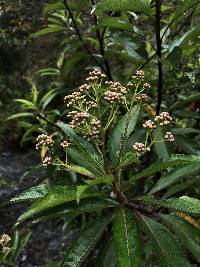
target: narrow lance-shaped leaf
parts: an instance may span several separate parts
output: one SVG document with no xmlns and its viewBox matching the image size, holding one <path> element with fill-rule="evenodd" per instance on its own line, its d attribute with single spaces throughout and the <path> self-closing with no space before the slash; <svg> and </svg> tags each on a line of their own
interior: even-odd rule
<svg viewBox="0 0 200 267">
<path fill-rule="evenodd" d="M 199 214 L 200 212 L 200 200 L 194 198 L 186 197 L 188 196 L 183 196 L 179 198 L 162 199 L 160 200 L 155 199 L 153 196 L 145 196 L 140 199 L 140 200 L 148 204 L 151 204 L 156 206 L 168 208 L 183 212 L 188 213 Z"/>
<path fill-rule="evenodd" d="M 184 247 L 190 251 L 196 258 L 199 263 L 200 261 L 200 230 L 196 228 L 191 224 L 183 219 L 175 215 L 161 215 L 161 218 L 168 224 L 170 224 L 170 226 L 174 231 L 176 235 L 179 239 Z"/>
<path fill-rule="evenodd" d="M 143 216 L 144 226 L 144 230 L 149 237 L 150 237 L 153 242 L 154 247 L 156 255 L 159 257 L 160 265 L 158 266 L 167 267 L 189 267 L 191 266 L 187 259 L 184 256 L 180 247 L 166 227 L 150 218 L 146 217 Z"/>
<path fill-rule="evenodd" d="M 141 261 L 141 247 L 140 230 L 139 230 L 137 218 L 132 211 L 124 207 L 119 207 L 121 208 L 116 209 L 115 217 L 113 227 L 114 246 L 115 248 L 117 260 L 117 266 L 120 267 L 125 267 L 123 266 L 130 267 L 140 267 Z"/>
<path fill-rule="evenodd" d="M 108 143 L 109 151 L 111 158 L 114 163 L 117 163 L 117 159 L 119 158 L 121 152 L 125 149 L 125 145 L 128 140 L 129 137 L 133 131 L 136 125 L 139 115 L 140 111 L 140 107 L 141 106 L 137 105 L 131 109 L 131 111 L 121 118 L 119 122 L 114 126 L 111 132 Z"/>
<path fill-rule="evenodd" d="M 178 155 L 174 155 L 168 160 L 163 160 L 156 163 L 145 169 L 141 172 L 137 174 L 131 178 L 131 181 L 133 181 L 146 177 L 148 177 L 156 173 L 166 169 L 170 167 L 178 166 L 180 165 L 184 165 L 192 163 L 200 163 L 200 156 L 194 156 Z"/>
<path fill-rule="evenodd" d="M 183 167 L 174 169 L 167 174 L 162 176 L 156 183 L 152 189 L 150 190 L 149 194 L 152 194 L 157 192 L 179 181 L 183 178 L 186 177 L 189 179 L 191 178 L 189 177 L 197 173 L 200 173 L 200 169 L 199 164 L 190 164 Z"/>
<path fill-rule="evenodd" d="M 54 207 L 71 201 L 76 200 L 76 187 L 70 186 L 53 186 L 49 187 L 48 192 L 44 197 L 40 198 L 34 203 L 32 205 L 29 209 L 18 218 L 17 224 L 18 224 L 26 219 L 43 211 L 46 209 Z M 91 192 L 83 193 L 80 198 L 85 198 L 90 197 L 97 196 L 101 193 L 93 192 L 94 191 Z"/>
<path fill-rule="evenodd" d="M 60 267 L 80 267 L 90 253 L 94 248 L 96 244 L 105 230 L 107 226 L 111 221 L 112 220 L 112 216 L 110 215 L 108 216 L 103 216 L 92 221 L 81 231 L 77 239 L 72 245 L 72 246 L 67 253 L 60 265 Z"/>
</svg>

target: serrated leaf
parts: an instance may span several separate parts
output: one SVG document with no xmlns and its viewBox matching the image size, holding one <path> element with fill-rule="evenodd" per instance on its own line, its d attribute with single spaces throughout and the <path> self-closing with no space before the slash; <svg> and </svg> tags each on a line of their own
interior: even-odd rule
<svg viewBox="0 0 200 267">
<path fill-rule="evenodd" d="M 28 190 L 27 190 L 19 195 L 20 196 L 15 197 L 10 200 L 12 202 L 16 202 L 23 201 L 32 200 L 44 197 L 48 192 L 49 188 L 49 185 L 45 184 L 42 184 L 31 188 Z"/>
<path fill-rule="evenodd" d="M 84 139 L 79 136 L 74 132 L 72 128 L 68 127 L 70 126 L 62 122 L 60 122 L 56 124 L 60 127 L 63 131 L 67 137 L 69 137 L 72 142 L 73 140 L 73 145 L 75 146 L 77 151 L 79 152 L 79 155 L 82 159 L 83 157 L 83 162 L 79 161 L 78 163 L 80 164 L 84 164 L 84 161 L 93 167 L 93 170 L 90 169 L 91 172 L 93 172 L 94 168 L 97 172 L 99 177 L 105 175 L 105 172 L 103 167 L 104 165 L 102 157 L 98 154 L 96 150 L 91 143 L 88 142 Z M 69 149 L 68 151 L 69 155 L 71 151 L 73 154 L 73 149 Z M 73 159 L 76 160 L 75 156 Z"/>
<path fill-rule="evenodd" d="M 147 217 L 142 216 L 142 218 L 144 222 L 144 230 L 151 239 L 154 245 L 155 252 L 157 256 L 158 256 L 160 261 L 160 265 L 158 266 L 167 267 L 189 267 L 191 266 L 187 259 L 185 258 L 179 245 L 175 240 L 172 235 L 168 230 L 168 229 L 161 224 Z"/>
<path fill-rule="evenodd" d="M 136 125 L 139 116 L 140 110 L 140 106 L 136 105 L 124 116 L 120 119 L 118 123 L 114 126 L 111 132 L 108 143 L 109 151 L 112 160 L 115 164 L 117 163 L 117 159 L 120 157 L 120 153 L 122 153 L 122 150 L 125 150 L 125 147 L 124 147 L 128 140 Z"/>
<path fill-rule="evenodd" d="M 17 223 L 18 224 L 28 218 L 45 210 L 46 209 L 54 207 L 71 201 L 76 200 L 76 187 L 70 186 L 52 186 L 48 188 L 48 193 L 43 197 L 34 202 L 30 208 L 18 218 Z M 88 192 L 81 195 L 81 198 L 85 198 L 90 197 L 97 196 L 100 194 L 96 192 Z"/>
<path fill-rule="evenodd" d="M 69 164 L 66 164 L 62 166 L 66 168 L 66 170 L 75 172 L 89 177 L 94 178 L 95 176 L 88 170 L 83 167 L 75 165 L 70 164 L 69 166 Z"/>
<path fill-rule="evenodd" d="M 81 214 L 89 213 L 98 212 L 104 209 L 108 209 L 112 207 L 114 207 L 118 205 L 118 203 L 113 201 L 112 199 L 105 199 L 101 197 L 102 198 L 96 198 L 82 199 L 80 203 L 76 202 L 65 203 L 61 205 L 50 208 L 42 212 L 36 222 L 46 220 L 59 217 L 64 217 L 68 216 L 73 217 L 79 216 Z"/>
<path fill-rule="evenodd" d="M 189 250 L 191 254 L 193 254 L 196 258 L 199 263 L 200 261 L 200 231 L 188 222 L 181 218 L 175 215 L 161 215 L 161 217 L 165 222 L 169 223 L 171 227 L 174 231 L 176 235 L 179 239 L 184 247 Z"/>
<path fill-rule="evenodd" d="M 60 263 L 60 267 L 80 267 L 90 253 L 94 248 L 96 244 L 105 230 L 107 226 L 111 221 L 112 220 L 112 216 L 108 215 L 109 216 L 103 216 L 92 221 L 81 231 L 76 241 L 74 242 L 64 258 L 61 264 Z"/>
<path fill-rule="evenodd" d="M 150 191 L 149 193 L 152 194 L 157 192 L 181 180 L 182 178 L 191 176 L 195 174 L 200 173 L 200 169 L 199 164 L 190 164 L 183 167 L 174 169 L 167 174 L 161 177 L 156 183 Z M 197 158 L 199 158 L 198 155 Z"/>
<path fill-rule="evenodd" d="M 186 197 L 188 196 L 183 196 L 179 198 L 160 199 L 156 199 L 152 196 L 145 196 L 139 199 L 140 200 L 145 203 L 161 207 L 163 207 L 187 213 L 199 214 L 200 212 L 200 200 L 194 198 Z"/>
<path fill-rule="evenodd" d="M 146 177 L 148 177 L 156 173 L 166 169 L 170 167 L 176 167 L 174 166 L 184 165 L 197 162 L 196 163 L 200 162 L 200 156 L 195 156 L 177 155 L 172 155 L 170 159 L 168 160 L 162 160 L 157 163 L 156 163 L 145 169 L 141 172 L 137 174 L 131 178 L 131 181 L 133 181 Z"/>
<path fill-rule="evenodd" d="M 114 180 L 114 177 L 111 173 L 110 175 L 106 175 L 101 177 L 96 177 L 95 179 L 91 180 L 84 180 L 85 182 L 86 183 L 91 186 L 94 185 L 102 184 L 106 184 L 108 185 L 112 184 Z"/>
<path fill-rule="evenodd" d="M 120 0 L 122 1 L 116 0 L 101 0 L 101 1 L 97 6 L 97 11 L 132 11 L 136 12 L 149 13 L 150 11 L 150 5 L 149 7 L 150 1 L 148 0 Z"/>
<path fill-rule="evenodd" d="M 120 267 L 125 267 L 123 266 L 130 267 L 140 267 L 141 265 L 141 245 L 140 232 L 137 219 L 133 212 L 128 209 L 124 207 L 121 207 L 117 209 L 116 208 L 115 215 L 113 226 L 113 231 L 114 245 L 116 253 L 117 261 L 117 266 Z"/>
</svg>

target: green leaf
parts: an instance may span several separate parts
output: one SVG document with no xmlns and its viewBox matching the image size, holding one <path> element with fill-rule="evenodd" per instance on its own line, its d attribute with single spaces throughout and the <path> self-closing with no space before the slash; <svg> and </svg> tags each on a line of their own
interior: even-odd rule
<svg viewBox="0 0 200 267">
<path fill-rule="evenodd" d="M 25 99 L 15 99 L 15 101 L 23 104 L 28 107 L 35 107 L 34 103 Z"/>
<path fill-rule="evenodd" d="M 140 110 L 140 106 L 136 105 L 124 116 L 120 119 L 118 123 L 114 126 L 111 132 L 108 143 L 109 151 L 112 160 L 116 165 L 118 159 L 123 151 L 121 150 L 125 150 L 125 145 L 127 142 L 129 137 L 133 131 L 136 125 L 139 116 Z"/>
<path fill-rule="evenodd" d="M 176 168 L 176 169 L 171 171 L 167 174 L 161 177 L 156 183 L 149 193 L 152 194 L 157 192 L 177 182 L 181 180 L 182 178 L 191 176 L 197 173 L 200 173 L 200 169 L 199 164 L 191 164 L 180 168 Z"/>
<path fill-rule="evenodd" d="M 169 157 L 169 153 L 167 147 L 166 142 L 161 142 L 163 143 L 156 143 L 153 145 L 153 149 L 157 155 L 158 157 L 158 159 L 168 159 Z M 153 132 L 154 139 L 156 136 L 156 140 L 159 141 L 164 140 L 164 135 L 160 126 L 160 128 L 157 127 L 157 131 Z"/>
<path fill-rule="evenodd" d="M 196 256 L 197 261 L 200 262 L 200 230 L 196 228 L 191 224 L 185 220 L 175 215 L 161 215 L 161 218 L 168 224 L 170 224 L 170 227 L 173 229 L 175 234 L 179 239 L 184 247 L 190 251 L 190 253 L 194 255 L 195 258 Z"/>
<path fill-rule="evenodd" d="M 104 245 L 103 243 L 99 254 L 95 262 L 94 266 L 97 267 L 116 267 L 117 262 L 116 255 L 112 238 L 111 237 L 107 240 L 106 241 Z"/>
<path fill-rule="evenodd" d="M 156 255 L 158 256 L 160 261 L 160 265 L 158 266 L 167 267 L 189 267 L 191 266 L 187 259 L 185 258 L 179 245 L 173 238 L 172 234 L 161 224 L 147 217 L 142 216 L 142 218 L 144 222 L 144 230 L 146 233 L 151 239 L 153 243 Z"/>
<path fill-rule="evenodd" d="M 75 165 L 70 165 L 66 164 L 62 166 L 66 168 L 66 170 L 71 171 L 73 171 L 80 174 L 93 178 L 95 177 L 91 172 L 83 167 Z"/>
<path fill-rule="evenodd" d="M 84 180 L 85 182 L 86 183 L 91 186 L 94 185 L 102 184 L 106 184 L 108 185 L 112 184 L 114 180 L 114 177 L 111 173 L 110 175 L 106 175 L 101 177 L 98 177 L 92 180 Z"/>
<path fill-rule="evenodd" d="M 64 258 L 61 264 L 60 263 L 60 267 L 80 267 L 90 253 L 94 248 L 96 244 L 105 230 L 107 226 L 111 221 L 112 220 L 112 216 L 105 216 L 105 215 L 95 220 L 93 220 L 89 223 L 86 226 L 80 233 L 76 241 L 74 242 Z"/>
<path fill-rule="evenodd" d="M 63 217 L 66 218 L 66 216 L 73 217 L 75 218 L 81 214 L 92 213 L 99 212 L 105 209 L 107 210 L 118 205 L 119 204 L 111 199 L 105 199 L 101 197 L 102 198 L 96 198 L 82 199 L 80 203 L 76 202 L 65 203 L 61 205 L 50 208 L 42 212 L 36 222 L 46 220 L 59 217 L 59 218 Z"/>
<path fill-rule="evenodd" d="M 49 188 L 49 185 L 45 184 L 42 184 L 31 188 L 28 190 L 27 190 L 19 195 L 20 196 L 15 197 L 10 200 L 12 202 L 16 202 L 23 201 L 32 200 L 44 197 L 48 192 Z"/>
<path fill-rule="evenodd" d="M 9 120 L 10 120 L 18 118 L 28 117 L 32 117 L 35 115 L 33 113 L 25 112 L 23 113 L 18 113 L 11 116 L 6 119 Z"/>
<path fill-rule="evenodd" d="M 64 3 L 60 2 L 55 2 L 57 3 L 50 4 L 44 7 L 44 12 L 43 10 L 44 14 L 44 15 L 48 15 L 46 14 L 50 11 L 64 10 L 66 9 Z"/>
<path fill-rule="evenodd" d="M 189 190 L 187 189 L 192 189 L 198 187 L 199 187 L 200 183 L 200 177 L 196 177 L 190 180 L 183 181 L 182 183 L 178 183 L 171 187 L 169 189 L 165 194 L 164 197 L 166 198 L 170 197 L 170 196 L 182 191 Z"/>
<path fill-rule="evenodd" d="M 113 227 L 114 246 L 115 248 L 117 260 L 117 266 L 120 267 L 125 267 L 123 266 L 130 267 L 140 267 L 141 265 L 141 245 L 140 232 L 137 219 L 133 212 L 126 208 L 122 207 L 121 207 L 116 210 Z"/>
<path fill-rule="evenodd" d="M 35 38 L 38 37 L 52 33 L 61 32 L 66 30 L 66 28 L 64 27 L 53 25 L 55 26 L 51 27 L 45 28 L 31 35 L 31 36 Z"/>
<path fill-rule="evenodd" d="M 101 0 L 101 1 L 97 6 L 97 11 L 132 11 L 136 12 L 149 13 L 150 11 L 150 5 L 149 7 L 150 1 L 148 0 L 109 0 Z"/>
<path fill-rule="evenodd" d="M 75 147 L 78 154 L 76 152 L 76 154 L 79 158 L 77 163 L 80 164 L 84 164 L 84 162 L 88 163 L 89 165 L 93 167 L 94 168 L 89 170 L 93 173 L 94 169 L 96 171 L 95 175 L 101 176 L 105 175 L 105 172 L 103 167 L 104 165 L 102 157 L 99 155 L 93 145 L 88 142 L 84 139 L 77 135 L 72 128 L 71 128 L 66 124 L 62 122 L 58 122 L 57 124 L 63 131 L 67 137 L 69 137 Z M 68 152 L 72 157 L 73 155 L 73 148 L 68 150 Z M 83 162 L 80 161 L 80 158 L 82 158 Z M 73 157 L 74 160 L 76 160 L 76 157 Z"/>
<path fill-rule="evenodd" d="M 72 186 L 50 186 L 48 189 L 48 193 L 43 197 L 39 199 L 35 202 L 32 205 L 28 210 L 19 217 L 16 225 L 28 218 L 45 210 L 46 209 L 54 207 L 71 201 L 76 200 L 76 192 L 77 188 Z M 92 197 L 100 194 L 96 192 L 88 192 L 81 195 L 81 199 L 82 198 Z"/>
<path fill-rule="evenodd" d="M 199 163 L 200 161 L 200 156 L 195 156 L 177 155 L 172 155 L 170 159 L 166 160 L 162 160 L 157 163 L 156 163 L 145 169 L 141 172 L 137 174 L 131 178 L 131 181 L 133 181 L 146 177 L 148 177 L 156 173 L 166 169 L 170 167 L 178 166 L 180 165 L 184 165 L 192 163 Z M 187 165 L 186 167 L 188 167 Z"/>
<path fill-rule="evenodd" d="M 119 18 L 112 17 L 106 16 L 99 18 L 99 25 L 106 27 L 114 28 L 122 30 L 132 31 L 133 33 L 133 28 L 132 24 Z"/>
<path fill-rule="evenodd" d="M 200 212 L 200 200 L 194 198 L 186 197 L 188 196 L 183 196 L 179 198 L 161 199 L 160 200 L 156 199 L 152 196 L 145 196 L 141 198 L 138 199 L 145 203 L 161 207 L 163 207 L 171 209 L 182 212 L 195 214 L 199 214 Z"/>
</svg>

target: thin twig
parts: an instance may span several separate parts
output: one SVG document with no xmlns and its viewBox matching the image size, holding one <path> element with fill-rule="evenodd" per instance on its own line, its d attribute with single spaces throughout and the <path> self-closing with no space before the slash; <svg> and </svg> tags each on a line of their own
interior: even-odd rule
<svg viewBox="0 0 200 267">
<path fill-rule="evenodd" d="M 161 30 L 161 0 L 156 0 L 156 17 L 155 24 L 156 38 L 157 52 L 158 60 L 157 58 L 158 74 L 158 83 L 157 90 L 158 94 L 157 101 L 156 114 L 159 114 L 161 107 L 162 99 L 163 81 L 163 74 L 162 55 L 162 39 L 160 34 Z"/>
<path fill-rule="evenodd" d="M 105 67 L 106 73 L 109 79 L 112 80 L 112 76 L 110 68 L 109 63 L 105 57 L 105 53 L 104 46 L 103 38 L 101 37 L 103 37 L 105 33 L 105 29 L 104 31 L 102 35 L 101 35 L 100 31 L 98 27 L 98 22 L 96 14 L 94 13 L 93 15 L 94 23 L 96 27 L 96 33 L 97 37 L 100 47 L 101 54 L 103 58 Z M 92 0 L 91 1 L 92 6 L 94 6 L 96 1 Z"/>
<path fill-rule="evenodd" d="M 75 19 L 72 12 L 69 7 L 67 1 L 68 0 L 63 0 L 64 6 L 65 4 L 66 10 L 67 10 L 72 21 L 74 26 L 74 28 L 79 39 L 83 44 L 83 45 L 85 49 L 92 59 L 96 64 L 98 66 L 105 72 L 106 72 L 104 66 L 99 63 L 94 56 L 84 41 L 84 40 L 78 27 Z"/>
</svg>

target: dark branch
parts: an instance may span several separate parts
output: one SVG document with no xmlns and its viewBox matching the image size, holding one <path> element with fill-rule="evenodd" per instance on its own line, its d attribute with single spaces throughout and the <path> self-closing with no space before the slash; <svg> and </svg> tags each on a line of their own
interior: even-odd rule
<svg viewBox="0 0 200 267">
<path fill-rule="evenodd" d="M 66 10 L 67 10 L 72 21 L 74 26 L 74 28 L 79 39 L 83 44 L 84 47 L 87 52 L 90 56 L 97 66 L 99 66 L 105 73 L 105 69 L 104 66 L 101 65 L 96 59 L 84 41 L 84 40 L 78 27 L 75 19 L 73 14 L 68 5 L 67 0 L 63 0 L 64 6 L 65 4 Z"/>
<path fill-rule="evenodd" d="M 102 36 L 98 27 L 98 22 L 96 14 L 94 12 L 93 17 L 96 28 L 96 33 L 97 37 L 100 47 L 101 54 L 103 58 L 105 67 L 106 73 L 109 79 L 112 80 L 112 76 L 108 61 L 107 60 L 105 57 L 104 42 L 104 41 L 105 27 L 103 32 Z M 95 1 L 93 0 L 91 0 L 91 4 L 94 6 L 95 5 Z"/>
<path fill-rule="evenodd" d="M 163 74 L 162 55 L 162 39 L 160 34 L 161 30 L 161 0 L 156 0 L 156 16 L 155 25 L 156 37 L 157 53 L 157 57 L 158 75 L 158 82 L 157 91 L 158 95 L 157 100 L 156 114 L 159 114 L 161 108 L 162 100 L 163 81 Z"/>
</svg>

